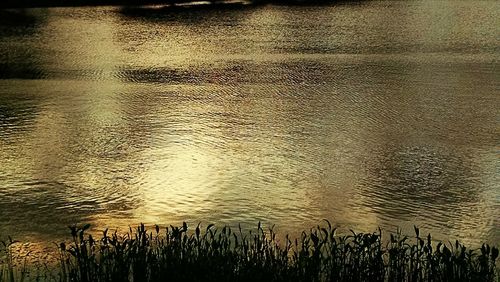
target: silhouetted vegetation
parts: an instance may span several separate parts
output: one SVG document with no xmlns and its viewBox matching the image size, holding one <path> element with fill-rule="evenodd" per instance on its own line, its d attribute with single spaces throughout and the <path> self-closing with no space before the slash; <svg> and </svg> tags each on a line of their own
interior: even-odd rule
<svg viewBox="0 0 500 282">
<path fill-rule="evenodd" d="M 89 226 L 71 227 L 72 242 L 68 245 L 61 243 L 59 247 L 60 257 L 60 268 L 56 274 L 37 276 L 39 280 L 46 279 L 60 281 L 494 281 L 498 249 L 484 244 L 478 250 L 471 250 L 458 242 L 446 244 L 433 242 L 431 236 L 420 237 L 419 229 L 415 227 L 415 238 L 410 238 L 399 234 L 391 234 L 387 242 L 382 237 L 382 232 L 367 234 L 353 232 L 349 235 L 337 236 L 336 231 L 327 221 L 327 226 L 312 229 L 293 240 L 287 236 L 280 241 L 272 228 L 265 231 L 260 224 L 255 232 L 242 232 L 241 227 L 235 232 L 230 227 L 217 228 L 211 225 L 203 229 L 198 225 L 193 232 L 187 226 L 162 228 L 156 226 L 154 231 L 149 231 L 142 225 L 124 235 L 104 231 L 100 239 L 85 233 Z M 32 277 L 25 268 L 14 269 L 8 250 L 12 240 L 2 245 L 7 255 L 0 268 L 0 281 L 15 281 Z"/>
</svg>

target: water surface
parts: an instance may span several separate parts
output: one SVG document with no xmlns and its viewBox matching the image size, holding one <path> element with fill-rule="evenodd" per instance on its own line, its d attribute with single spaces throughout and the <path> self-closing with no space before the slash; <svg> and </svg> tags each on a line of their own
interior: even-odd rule
<svg viewBox="0 0 500 282">
<path fill-rule="evenodd" d="M 178 224 L 182 221 L 255 226 L 259 220 L 267 224 L 276 224 L 279 231 L 292 233 L 309 228 L 327 218 L 342 228 L 372 232 L 379 226 L 392 232 L 399 226 L 409 233 L 415 223 L 440 239 L 460 239 L 468 243 L 500 243 L 500 170 L 499 155 L 500 61 L 500 1 L 370 1 L 326 7 L 288 7 L 268 6 L 233 11 L 173 11 L 111 7 L 30 9 L 19 11 L 3 11 L 0 33 L 0 234 L 27 241 L 56 241 L 67 236 L 67 224 L 90 222 L 96 230 L 146 223 Z"/>
</svg>

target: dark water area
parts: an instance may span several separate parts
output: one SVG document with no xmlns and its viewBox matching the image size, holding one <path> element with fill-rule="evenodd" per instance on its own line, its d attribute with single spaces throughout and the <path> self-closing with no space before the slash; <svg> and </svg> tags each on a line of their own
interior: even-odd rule
<svg viewBox="0 0 500 282">
<path fill-rule="evenodd" d="M 90 222 L 95 230 L 123 228 L 143 222 L 147 224 L 214 223 L 255 227 L 258 221 L 276 225 L 277 231 L 293 233 L 316 225 L 325 217 L 343 229 L 371 232 L 379 226 L 391 232 L 398 227 L 411 234 L 414 223 L 440 240 L 459 239 L 469 244 L 500 243 L 500 140 L 499 1 L 370 1 L 321 7 L 264 6 L 241 10 L 175 11 L 105 7 L 2 10 L 0 30 L 0 233 L 28 242 L 52 242 L 68 237 L 66 225 Z"/>
</svg>

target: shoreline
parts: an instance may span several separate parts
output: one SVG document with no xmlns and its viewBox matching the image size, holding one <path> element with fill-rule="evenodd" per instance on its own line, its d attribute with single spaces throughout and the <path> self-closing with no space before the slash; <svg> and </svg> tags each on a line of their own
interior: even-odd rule
<svg viewBox="0 0 500 282">
<path fill-rule="evenodd" d="M 414 235 L 384 232 L 380 229 L 372 233 L 357 233 L 351 230 L 351 234 L 337 235 L 337 229 L 326 221 L 303 233 L 297 238 L 279 236 L 272 228 L 265 228 L 259 223 L 256 229 L 242 231 L 241 227 L 232 229 L 228 226 L 200 225 L 190 229 L 185 222 L 180 226 L 161 227 L 156 225 L 149 229 L 143 224 L 124 233 L 119 233 L 106 230 L 93 236 L 88 233 L 90 225 L 70 226 L 71 240 L 59 243 L 51 269 L 44 263 L 45 268 L 23 263 L 23 256 L 13 261 L 14 246 L 18 243 L 10 238 L 0 243 L 0 281 L 19 281 L 34 278 L 38 281 L 54 280 L 67 281 L 125 281 L 132 277 L 134 281 L 201 281 L 302 281 L 408 281 L 495 281 L 500 271 L 497 264 L 499 252 L 498 247 L 484 244 L 479 248 L 471 249 L 457 241 L 445 243 L 433 240 L 430 234 L 421 234 L 419 228 L 414 227 Z"/>
<path fill-rule="evenodd" d="M 267 1 L 263 0 L 247 1 L 204 1 L 182 0 L 86 0 L 72 0 L 68 1 L 62 0 L 42 0 L 38 1 L 28 0 L 5 0 L 0 3 L 0 9 L 18 9 L 41 8 L 72 7 L 85 7 L 108 6 L 117 6 L 129 8 L 150 6 L 157 5 L 167 8 L 191 8 L 195 7 L 204 8 L 251 7 L 271 4 L 272 5 L 305 6 L 319 6 L 330 5 L 338 3 L 346 3 L 346 1 L 324 0 L 315 0 L 311 1 L 299 0 L 273 0 Z M 363 1 L 357 0 L 347 2 L 357 3 Z"/>
</svg>

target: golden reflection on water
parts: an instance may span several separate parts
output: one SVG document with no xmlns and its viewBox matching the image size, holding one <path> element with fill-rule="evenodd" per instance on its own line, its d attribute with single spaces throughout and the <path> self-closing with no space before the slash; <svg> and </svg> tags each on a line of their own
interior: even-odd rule
<svg viewBox="0 0 500 282">
<path fill-rule="evenodd" d="M 58 240 L 66 235 L 65 226 L 77 222 L 91 222 L 95 231 L 145 224 L 215 223 L 254 227 L 259 220 L 295 235 L 327 218 L 344 230 L 373 231 L 379 226 L 393 231 L 398 225 L 410 233 L 414 223 L 441 238 L 457 238 L 473 243 L 485 240 L 498 242 L 498 187 L 496 163 L 497 152 L 498 54 L 492 52 L 495 19 L 484 3 L 469 13 L 469 4 L 446 2 L 398 3 L 373 3 L 316 8 L 269 7 L 226 13 L 129 15 L 116 8 L 52 9 L 36 30 L 37 37 L 26 37 L 20 47 L 15 39 L 3 41 L 0 50 L 23 50 L 34 64 L 12 60 L 11 78 L 1 80 L 2 115 L 10 117 L 1 123 L 0 158 L 4 161 L 0 173 L 0 216 L 13 225 L 1 226 L 0 233 L 22 236 L 27 240 Z M 457 20 L 457 14 L 465 17 L 469 25 Z M 472 14 L 483 20 L 480 28 Z"/>
</svg>

